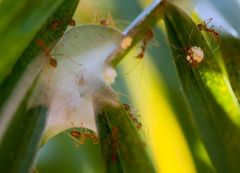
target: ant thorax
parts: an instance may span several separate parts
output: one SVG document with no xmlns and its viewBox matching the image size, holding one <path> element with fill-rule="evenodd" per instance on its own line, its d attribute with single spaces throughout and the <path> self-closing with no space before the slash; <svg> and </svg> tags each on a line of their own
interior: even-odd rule
<svg viewBox="0 0 240 173">
<path fill-rule="evenodd" d="M 196 46 L 191 46 L 193 47 L 187 47 L 185 50 L 187 54 L 186 58 L 188 62 L 189 60 L 190 64 L 194 65 L 198 65 L 199 64 L 203 61 L 204 57 L 204 54 L 201 48 Z"/>
</svg>

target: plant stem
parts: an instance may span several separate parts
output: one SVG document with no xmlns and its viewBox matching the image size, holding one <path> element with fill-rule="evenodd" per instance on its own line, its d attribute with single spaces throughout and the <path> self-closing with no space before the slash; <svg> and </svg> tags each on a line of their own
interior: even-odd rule
<svg viewBox="0 0 240 173">
<path fill-rule="evenodd" d="M 107 59 L 107 64 L 113 67 L 116 67 L 117 65 L 123 58 L 132 47 L 134 47 L 139 40 L 143 39 L 144 35 L 146 32 L 148 30 L 161 18 L 163 10 L 162 9 L 163 5 L 162 4 L 168 0 L 156 0 L 146 8 L 143 12 L 138 15 L 135 19 L 123 32 L 124 37 L 122 38 L 130 37 L 132 38 L 132 42 L 130 46 L 125 49 L 121 47 L 121 45 L 114 50 L 109 56 Z"/>
</svg>

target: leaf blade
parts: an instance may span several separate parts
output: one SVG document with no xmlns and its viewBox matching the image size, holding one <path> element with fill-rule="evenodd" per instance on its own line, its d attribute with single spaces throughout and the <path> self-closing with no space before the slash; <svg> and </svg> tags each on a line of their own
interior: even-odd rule
<svg viewBox="0 0 240 173">
<path fill-rule="evenodd" d="M 228 171 L 237 172 L 238 169 L 236 163 L 239 157 L 239 153 L 233 153 L 229 151 L 234 148 L 238 150 L 237 143 L 234 142 L 229 144 L 225 138 L 220 136 L 231 135 L 229 136 L 239 142 L 239 132 L 238 128 L 239 112 L 238 105 L 235 101 L 235 97 L 232 93 L 231 88 L 229 88 L 228 81 L 226 81 L 224 74 L 217 61 L 213 55 L 203 37 L 189 17 L 179 9 L 170 4 L 166 4 L 166 11 L 164 19 L 168 32 L 169 39 L 175 48 L 172 49 L 175 57 L 181 57 L 175 60 L 176 65 L 181 81 L 184 90 L 188 100 L 188 102 L 193 112 L 193 117 L 196 123 L 202 139 L 205 146 L 215 167 L 218 172 L 226 172 Z M 198 46 L 204 49 L 205 59 L 202 65 L 193 68 L 186 59 L 187 52 L 182 50 L 188 46 Z M 226 108 L 227 104 L 234 107 L 235 114 Z M 181 26 L 176 24 L 181 21 Z M 222 125 L 227 128 L 222 129 Z"/>
</svg>

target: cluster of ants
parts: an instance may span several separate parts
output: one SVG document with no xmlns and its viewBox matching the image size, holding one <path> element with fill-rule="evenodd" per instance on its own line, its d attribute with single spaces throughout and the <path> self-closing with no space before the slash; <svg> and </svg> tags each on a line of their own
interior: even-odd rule
<svg viewBox="0 0 240 173">
<path fill-rule="evenodd" d="M 181 50 L 185 52 L 187 56 L 186 57 L 187 61 L 193 66 L 196 66 L 202 62 L 204 58 L 204 55 L 200 47 L 194 46 L 187 46 L 181 49 Z M 153 30 L 149 28 L 144 35 L 142 40 L 141 41 L 140 49 L 139 53 L 134 57 L 137 59 L 141 60 L 145 57 L 144 56 L 147 46 L 150 41 L 154 36 Z M 220 33 L 215 30 L 213 26 L 213 25 L 209 27 L 209 23 L 211 22 L 213 18 L 208 19 L 202 23 L 196 25 L 198 30 L 202 31 L 206 31 L 206 32 L 211 34 L 214 38 L 218 39 L 220 35 Z M 57 66 L 57 60 L 51 56 L 50 52 L 43 40 L 40 39 L 36 41 L 37 46 L 38 46 L 42 49 L 45 54 L 45 56 L 49 58 L 49 62 L 52 67 L 56 68 Z M 108 12 L 106 17 L 104 18 L 100 17 L 97 13 L 94 16 L 94 23 L 98 23 L 101 25 L 106 26 L 110 26 L 108 25 L 114 26 L 114 22 L 110 12 Z M 50 29 L 55 30 L 60 26 L 64 24 L 65 21 L 62 19 L 57 19 L 59 20 L 55 20 L 49 25 Z M 67 22 L 69 26 L 73 26 L 73 28 L 76 24 L 75 20 L 71 19 L 70 18 Z"/>
<path fill-rule="evenodd" d="M 204 54 L 201 48 L 196 46 L 187 46 L 181 49 L 182 50 L 187 54 L 186 58 L 188 62 L 193 66 L 191 67 L 198 67 L 199 63 L 200 65 L 204 59 Z M 213 18 L 210 18 L 208 19 L 202 23 L 196 25 L 198 30 L 200 31 L 204 31 L 212 35 L 214 39 L 218 40 L 220 36 L 220 30 L 219 32 L 214 29 L 213 25 L 209 27 L 209 23 L 211 22 Z"/>
<path fill-rule="evenodd" d="M 203 61 L 204 57 L 203 51 L 199 47 L 195 46 L 187 46 L 181 49 L 182 50 L 187 54 L 186 58 L 189 63 L 194 67 L 196 67 Z M 140 60 L 144 58 L 144 56 L 147 46 L 150 41 L 154 36 L 152 29 L 148 29 L 145 34 L 141 42 L 140 48 L 140 52 L 137 54 L 136 59 L 140 59 Z M 211 34 L 215 39 L 219 39 L 220 33 L 214 29 L 213 25 L 209 27 L 209 23 L 213 20 L 213 18 L 209 18 L 211 19 L 208 19 L 202 23 L 196 25 L 198 30 L 203 31 L 204 31 Z M 176 48 L 175 46 L 172 47 Z"/>
<path fill-rule="evenodd" d="M 69 132 L 65 132 L 66 134 L 72 138 L 75 142 L 75 146 L 77 147 L 82 144 L 84 144 L 84 140 L 87 139 L 91 139 L 93 142 L 93 144 L 98 144 L 99 142 L 99 141 L 98 137 L 96 133 L 87 131 L 86 129 L 82 131 L 83 123 L 81 123 L 81 131 L 76 129 L 75 128 L 73 122 L 71 122 L 74 128 L 68 133 Z M 133 114 L 131 110 L 129 105 L 125 103 L 124 102 L 123 107 L 126 111 L 129 117 L 135 124 L 137 129 L 141 129 L 142 125 L 142 123 L 138 121 L 137 117 Z M 116 138 L 116 136 L 118 132 L 118 128 L 114 127 L 113 126 L 112 131 L 113 138 Z"/>
<path fill-rule="evenodd" d="M 129 105 L 125 103 L 123 103 L 123 106 L 131 120 L 135 123 L 137 129 L 140 129 L 142 127 L 142 123 L 138 121 L 137 117 L 135 117 L 137 116 L 133 114 L 131 110 Z"/>
<path fill-rule="evenodd" d="M 72 138 L 75 142 L 75 146 L 78 147 L 80 147 L 78 146 L 85 143 L 85 139 L 91 139 L 93 142 L 93 144 L 98 144 L 99 142 L 99 140 L 97 134 L 94 132 L 90 132 L 85 129 L 82 132 L 83 124 L 82 122 L 81 125 L 81 131 L 74 128 L 71 130 L 70 133 L 65 132 L 66 134 Z M 74 127 L 74 126 L 73 122 L 71 122 L 73 126 Z"/>
<path fill-rule="evenodd" d="M 99 142 L 99 140 L 96 134 L 85 131 L 86 132 L 81 132 L 75 129 L 70 132 L 70 136 L 74 139 L 77 146 L 84 143 L 84 139 L 89 138 L 87 139 L 92 139 L 94 144 L 100 143 Z M 186 54 L 187 56 L 186 58 L 189 62 L 191 64 L 195 66 L 197 63 L 197 65 L 201 63 L 203 59 L 203 54 L 200 56 L 196 56 L 196 49 L 193 48 L 199 48 L 195 46 L 192 46 L 194 47 L 188 46 L 182 49 Z M 141 49 L 139 53 L 136 56 L 137 59 L 143 59 L 147 46 L 149 42 L 154 36 L 153 30 L 149 28 L 146 32 L 141 42 L 140 49 Z M 57 67 L 57 61 L 50 53 L 50 51 L 43 40 L 39 39 L 37 40 L 36 41 L 36 45 L 40 47 L 43 51 L 46 57 L 48 57 L 50 65 L 55 68 Z M 205 31 L 209 33 L 215 38 L 219 38 L 220 33 L 216 31 L 213 27 L 213 24 L 210 28 L 208 25 L 212 20 L 212 18 L 211 18 L 199 24 L 197 24 L 197 28 L 201 31 Z M 123 106 L 124 108 L 127 112 L 130 118 L 135 124 L 137 129 L 140 129 L 142 126 L 141 122 L 139 122 L 135 115 L 134 116 L 132 112 L 129 105 L 124 103 Z M 107 18 L 103 18 L 98 20 L 98 22 L 102 25 L 112 25 L 113 21 L 110 15 L 112 14 L 108 13 Z M 57 29 L 59 26 L 64 24 L 64 20 L 59 19 L 54 21 L 50 24 L 50 28 L 53 30 Z M 72 19 L 68 20 L 68 25 L 74 27 L 77 23 Z M 96 21 L 96 17 L 94 17 L 94 21 Z"/>
<path fill-rule="evenodd" d="M 50 51 L 46 44 L 42 39 L 38 39 L 37 41 L 36 39 L 36 45 L 41 48 L 47 58 L 49 58 L 49 62 L 52 67 L 56 68 L 57 66 L 57 61 L 50 53 Z M 66 22 L 62 19 L 58 19 L 53 21 L 52 21 L 49 26 L 49 27 L 51 30 L 55 30 L 59 28 L 59 26 L 63 25 Z M 73 28 L 76 24 L 75 20 L 73 19 L 69 19 L 67 22 L 67 23 L 69 26 L 73 26 Z"/>
<path fill-rule="evenodd" d="M 52 67 L 56 68 L 57 66 L 57 61 L 50 53 L 50 51 L 46 44 L 42 39 L 38 39 L 37 41 L 36 39 L 36 45 L 41 48 L 47 58 L 49 58 L 49 63 L 51 66 Z M 66 23 L 70 26 L 74 27 L 76 24 L 75 20 L 74 19 L 70 19 L 66 21 L 63 19 L 58 19 L 53 21 L 52 21 L 49 26 L 50 29 L 53 30 L 53 31 L 58 29 L 58 28 Z M 111 16 L 111 14 L 109 11 L 106 18 L 100 18 L 98 14 L 96 13 L 94 16 L 94 23 L 98 23 L 104 26 L 114 25 L 114 22 Z"/>
</svg>

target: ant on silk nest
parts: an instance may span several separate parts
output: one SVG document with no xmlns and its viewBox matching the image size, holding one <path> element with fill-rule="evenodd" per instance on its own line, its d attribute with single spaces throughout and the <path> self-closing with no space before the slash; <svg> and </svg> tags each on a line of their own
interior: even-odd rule
<svg viewBox="0 0 240 173">
<path fill-rule="evenodd" d="M 105 18 L 101 16 L 100 16 L 98 12 L 95 12 L 93 22 L 95 23 L 99 23 L 100 25 L 107 26 L 115 26 L 115 23 L 112 17 L 112 15 L 110 11 L 109 11 L 106 16 Z"/>
<path fill-rule="evenodd" d="M 61 19 L 57 19 L 51 22 L 49 27 L 50 27 L 51 30 L 57 30 L 58 28 L 66 23 L 70 26 L 74 27 L 76 24 L 75 20 L 71 18 L 67 20 Z"/>
<path fill-rule="evenodd" d="M 43 51 L 45 55 L 45 56 L 49 58 L 49 62 L 52 67 L 56 68 L 57 66 L 57 60 L 51 56 L 50 52 L 48 48 L 44 42 L 43 40 L 39 39 L 40 40 L 36 40 L 37 47 L 38 45 Z"/>
<path fill-rule="evenodd" d="M 72 124 L 74 128 L 68 133 L 69 132 L 65 132 L 65 134 L 66 134 L 74 140 L 75 144 L 76 147 L 80 147 L 78 146 L 85 143 L 85 139 L 91 139 L 93 142 L 93 144 L 98 144 L 99 142 L 99 140 L 96 133 L 94 132 L 90 132 L 85 129 L 85 127 L 83 130 L 83 123 L 80 124 L 82 125 L 78 128 L 81 128 L 81 130 L 76 129 L 76 128 L 73 123 L 72 121 L 71 124 Z"/>
</svg>

